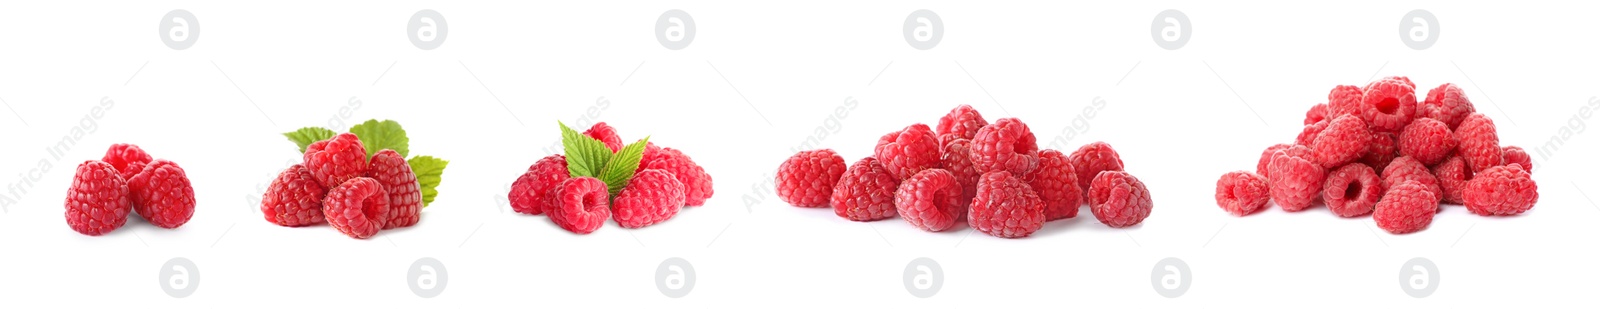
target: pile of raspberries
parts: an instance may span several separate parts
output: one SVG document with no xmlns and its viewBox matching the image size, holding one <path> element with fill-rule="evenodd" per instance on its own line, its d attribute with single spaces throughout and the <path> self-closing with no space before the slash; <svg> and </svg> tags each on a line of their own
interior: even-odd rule
<svg viewBox="0 0 1600 309">
<path fill-rule="evenodd" d="M 196 203 L 194 191 L 184 170 L 175 163 L 162 159 L 154 159 L 138 146 L 130 144 L 113 144 L 101 160 L 88 160 L 78 166 L 65 198 L 65 217 L 70 229 L 85 235 L 99 236 L 119 228 L 127 222 L 130 211 L 136 213 L 150 223 L 161 228 L 174 229 L 183 225 L 193 217 Z"/>
<path fill-rule="evenodd" d="M 1340 217 L 1356 217 L 1371 214 L 1379 227 L 1393 234 L 1411 233 L 1427 228 L 1442 203 L 1463 204 L 1469 212 L 1484 216 L 1511 216 L 1530 210 L 1538 200 L 1537 185 L 1531 177 L 1532 159 L 1521 147 L 1500 145 L 1493 120 L 1477 112 L 1460 87 L 1447 83 L 1430 90 L 1420 102 L 1416 96 L 1415 86 L 1407 77 L 1388 77 L 1360 87 L 1345 84 L 1332 89 L 1325 104 L 1316 104 L 1306 113 L 1305 126 L 1294 144 L 1278 144 L 1265 149 L 1258 162 L 1256 172 L 1236 171 L 1224 174 L 1217 182 L 1215 198 L 1221 209 L 1240 217 L 1264 208 L 1269 198 L 1288 212 L 1301 211 L 1320 203 Z"/>
<path fill-rule="evenodd" d="M 391 149 L 382 149 L 368 159 L 367 149 L 354 133 L 342 133 L 331 138 L 310 144 L 303 153 L 304 163 L 293 165 L 280 173 L 268 187 L 262 199 L 261 210 L 266 221 L 286 227 L 301 227 L 327 223 L 346 235 L 358 239 L 370 238 L 380 230 L 412 226 L 419 221 L 423 205 L 421 192 L 415 173 L 399 153 Z"/>
<path fill-rule="evenodd" d="M 874 150 L 874 156 L 864 158 L 847 167 L 843 158 L 831 149 L 802 151 L 785 160 L 778 169 L 775 183 L 779 198 L 794 206 L 811 208 L 832 207 L 836 215 L 854 221 L 874 221 L 899 216 L 914 226 L 930 232 L 947 231 L 962 221 L 983 233 L 1004 238 L 1025 238 L 1041 228 L 1046 221 L 1076 217 L 1082 202 L 1087 201 L 1096 219 L 1109 226 L 1119 228 L 1137 225 L 1150 214 L 1153 204 L 1148 190 L 1140 180 L 1123 171 L 1123 162 L 1109 144 L 1098 142 L 1088 144 L 1069 155 L 1053 150 L 1040 150 L 1028 126 L 1016 118 L 1002 118 L 990 124 L 972 106 L 960 105 L 941 118 L 935 130 L 921 123 L 882 136 Z"/>
<path fill-rule="evenodd" d="M 639 228 L 663 222 L 673 217 L 685 206 L 702 206 L 714 193 L 712 178 L 701 166 L 677 149 L 660 147 L 648 142 L 633 176 L 618 194 L 611 196 L 606 183 L 595 177 L 571 177 L 565 155 L 559 154 L 550 155 L 537 161 L 515 180 L 507 198 L 515 212 L 533 215 L 546 214 L 557 226 L 576 234 L 588 234 L 598 229 L 610 218 L 625 228 Z M 602 142 L 615 154 L 625 145 L 615 129 L 602 121 L 592 126 L 582 134 Z"/>
</svg>

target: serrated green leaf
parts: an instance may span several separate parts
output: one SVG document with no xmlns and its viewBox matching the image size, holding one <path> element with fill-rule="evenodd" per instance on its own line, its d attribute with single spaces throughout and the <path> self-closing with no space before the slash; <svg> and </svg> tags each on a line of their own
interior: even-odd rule
<svg viewBox="0 0 1600 309">
<path fill-rule="evenodd" d="M 625 146 L 616 153 L 607 163 L 602 169 L 599 179 L 607 184 L 610 195 L 614 197 L 626 186 L 634 175 L 639 166 L 644 151 L 648 142 L 649 137 L 645 138 Z"/>
<path fill-rule="evenodd" d="M 562 141 L 570 177 L 599 177 L 603 167 L 611 158 L 613 153 L 605 146 L 603 142 L 578 132 L 570 128 L 563 123 L 559 123 L 562 131 Z"/>
<path fill-rule="evenodd" d="M 425 207 L 433 201 L 438 194 L 437 187 L 441 183 L 444 170 L 449 162 L 445 160 L 430 156 L 417 156 L 406 161 L 417 178 L 417 183 L 419 184 L 422 197 L 423 206 Z"/>
<path fill-rule="evenodd" d="M 309 145 L 318 141 L 329 139 L 337 134 L 333 131 L 325 128 L 317 127 L 305 127 L 295 131 L 283 133 L 289 140 L 297 145 L 301 153 L 304 153 L 306 149 Z"/>
<path fill-rule="evenodd" d="M 368 159 L 382 149 L 391 149 L 395 151 L 402 157 L 409 157 L 409 140 L 406 133 L 398 122 L 391 120 L 380 121 L 373 119 L 351 127 L 349 132 L 357 135 L 367 151 Z"/>
</svg>

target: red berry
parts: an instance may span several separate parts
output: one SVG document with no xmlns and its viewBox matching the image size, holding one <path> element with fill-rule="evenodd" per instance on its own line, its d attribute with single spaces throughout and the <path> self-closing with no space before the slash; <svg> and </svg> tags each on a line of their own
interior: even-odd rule
<svg viewBox="0 0 1600 309">
<path fill-rule="evenodd" d="M 931 232 L 939 232 L 952 228 L 966 208 L 961 202 L 963 192 L 959 183 L 951 172 L 941 169 L 926 169 L 901 182 L 895 194 L 894 203 L 896 211 L 913 226 Z"/>
<path fill-rule="evenodd" d="M 1005 238 L 1019 238 L 1028 236 L 1042 227 L 1045 219 L 1043 202 L 1036 193 L 1018 178 L 1005 171 L 995 171 L 984 174 L 979 182 L 977 194 L 968 212 L 968 223 L 976 230 L 990 235 Z"/>
<path fill-rule="evenodd" d="M 1382 171 L 1381 176 L 1382 181 L 1385 188 L 1389 188 L 1407 182 L 1416 182 L 1421 186 L 1428 190 L 1435 198 L 1442 199 L 1444 194 L 1438 184 L 1438 180 L 1431 174 L 1427 167 L 1414 159 L 1410 157 L 1403 156 L 1396 159 Z"/>
<path fill-rule="evenodd" d="M 1479 172 L 1469 181 L 1463 191 L 1466 207 L 1472 213 L 1487 216 L 1495 215 L 1502 216 L 1516 215 L 1531 209 L 1539 198 L 1537 183 L 1531 179 L 1531 174 L 1522 169 L 1520 165 L 1506 165 L 1493 167 Z"/>
<path fill-rule="evenodd" d="M 1397 157 L 1399 152 L 1398 147 L 1398 135 L 1388 132 L 1378 132 L 1373 135 L 1367 154 L 1362 157 L 1361 162 L 1371 167 L 1376 171 L 1381 171 Z"/>
<path fill-rule="evenodd" d="M 541 159 L 529 167 L 527 171 L 514 182 L 508 195 L 508 199 L 513 210 L 519 213 L 538 215 L 547 212 L 551 204 L 549 197 L 554 188 L 570 177 L 565 158 L 562 154 L 554 154 Z"/>
<path fill-rule="evenodd" d="M 184 225 L 193 216 L 196 204 L 194 190 L 184 170 L 173 162 L 165 160 L 155 160 L 147 165 L 143 170 L 127 181 L 132 206 L 135 212 L 155 226 L 171 229 Z"/>
<path fill-rule="evenodd" d="M 1472 179 L 1474 174 L 1461 157 L 1457 155 L 1453 155 L 1432 168 L 1432 174 L 1436 177 L 1443 196 L 1441 200 L 1445 203 L 1460 204 L 1464 204 L 1464 198 L 1463 191 L 1466 187 L 1469 180 Z"/>
<path fill-rule="evenodd" d="M 685 199 L 685 206 L 699 206 L 704 205 L 706 200 L 714 195 L 713 181 L 710 175 L 699 165 L 694 162 L 690 157 L 675 149 L 669 147 L 658 150 L 651 156 L 649 161 L 641 161 L 641 169 L 659 169 L 672 174 L 684 185 Z"/>
<path fill-rule="evenodd" d="M 942 155 L 942 165 L 956 177 L 963 189 L 962 206 L 969 205 L 976 194 L 976 185 L 981 175 L 973 164 L 971 153 L 970 141 L 965 139 L 954 139 L 946 143 Z"/>
<path fill-rule="evenodd" d="M 1327 128 L 1319 134 L 1311 145 L 1313 156 L 1320 165 L 1326 168 L 1338 167 L 1362 157 L 1368 152 L 1372 137 L 1372 133 L 1361 119 L 1350 115 L 1345 115 L 1337 118 L 1328 124 Z"/>
<path fill-rule="evenodd" d="M 1332 119 L 1327 119 L 1329 120 L 1320 121 L 1310 124 L 1305 125 L 1300 133 L 1296 136 L 1296 145 L 1311 146 L 1316 138 L 1321 132 L 1327 128 Z"/>
<path fill-rule="evenodd" d="M 1056 150 L 1051 149 L 1039 152 L 1040 162 L 1039 167 L 1024 178 L 1044 202 L 1046 219 L 1048 221 L 1075 217 L 1078 213 L 1084 194 L 1078 186 L 1077 174 L 1068 157 L 1064 154 Z"/>
<path fill-rule="evenodd" d="M 1362 120 L 1372 126 L 1373 131 L 1392 132 L 1399 131 L 1415 117 L 1415 109 L 1417 102 L 1415 95 L 1414 86 L 1410 86 L 1409 80 L 1394 77 L 1372 82 L 1364 90 L 1361 107 L 1363 111 L 1361 115 Z"/>
<path fill-rule="evenodd" d="M 1293 156 L 1285 152 L 1280 152 L 1274 156 L 1269 166 L 1269 175 L 1271 197 L 1283 210 L 1292 212 L 1303 210 L 1313 205 L 1315 199 L 1319 194 L 1324 183 L 1326 170 L 1319 165 L 1302 157 Z"/>
<path fill-rule="evenodd" d="M 308 146 L 304 154 L 305 165 L 312 174 L 324 187 L 333 188 L 341 185 L 348 180 L 363 175 L 367 169 L 367 152 L 363 144 L 356 135 L 349 133 L 342 133 L 330 139 L 316 142 Z"/>
<path fill-rule="evenodd" d="M 608 125 L 604 122 L 598 122 L 582 133 L 585 135 L 600 141 L 609 149 L 613 152 L 619 151 L 624 146 L 621 138 L 617 133 L 616 129 Z"/>
<path fill-rule="evenodd" d="M 389 209 L 384 229 L 389 229 L 412 226 L 419 221 L 422 208 L 422 196 L 416 175 L 404 158 L 395 151 L 390 149 L 383 149 L 372 156 L 367 175 L 380 183 L 387 194 Z"/>
<path fill-rule="evenodd" d="M 327 221 L 337 230 L 353 238 L 362 239 L 368 238 L 374 235 L 384 227 L 389 211 L 388 196 L 383 187 L 378 181 L 367 177 L 357 177 L 347 181 L 339 186 L 329 190 L 324 201 L 324 210 Z"/>
<path fill-rule="evenodd" d="M 1092 181 L 1099 174 L 1104 171 L 1122 171 L 1124 167 L 1119 155 L 1109 144 L 1102 142 L 1094 142 L 1080 147 L 1069 156 L 1070 161 L 1077 175 L 1076 179 L 1081 190 L 1087 194 Z"/>
<path fill-rule="evenodd" d="M 905 179 L 924 169 L 940 167 L 940 144 L 931 129 L 923 124 L 914 124 L 900 131 L 892 132 L 881 137 L 874 149 L 874 155 L 889 173 L 899 179 Z"/>
<path fill-rule="evenodd" d="M 1379 81 L 1393 82 L 1397 82 L 1404 85 L 1409 88 L 1416 89 L 1415 85 L 1408 77 L 1402 76 L 1387 76 Z"/>
<path fill-rule="evenodd" d="M 1435 119 L 1445 123 L 1452 130 L 1456 129 L 1467 116 L 1475 112 L 1475 107 L 1466 97 L 1463 90 L 1454 84 L 1447 83 L 1430 90 L 1423 102 L 1419 103 L 1418 116 Z"/>
<path fill-rule="evenodd" d="M 1215 196 L 1218 206 L 1229 213 L 1238 216 L 1244 216 L 1264 208 L 1269 199 L 1269 186 L 1266 177 L 1246 171 L 1234 171 L 1223 175 L 1218 179 Z"/>
<path fill-rule="evenodd" d="M 1283 144 L 1276 144 L 1269 147 L 1263 151 L 1258 161 L 1255 173 L 1266 178 L 1269 170 L 1268 167 L 1274 154 L 1278 152 L 1297 145 Z M 1309 148 L 1305 151 L 1309 154 Z M 1303 148 L 1305 146 L 1299 146 Z"/>
<path fill-rule="evenodd" d="M 1474 113 L 1466 117 L 1455 131 L 1455 135 L 1459 143 L 1457 151 L 1465 160 L 1474 172 L 1480 172 L 1494 166 L 1502 165 L 1504 161 L 1502 150 L 1500 147 L 1495 125 L 1488 117 L 1480 113 Z"/>
<path fill-rule="evenodd" d="M 981 128 L 988 125 L 988 121 L 984 119 L 982 115 L 969 105 L 963 104 L 953 109 L 939 120 L 935 133 L 942 145 L 956 139 L 973 139 Z"/>
<path fill-rule="evenodd" d="M 1371 213 L 1383 192 L 1382 184 L 1376 172 L 1369 166 L 1359 163 L 1351 163 L 1332 171 L 1327 175 L 1326 180 L 1322 193 L 1322 198 L 1333 213 L 1342 217 L 1355 217 Z"/>
<path fill-rule="evenodd" d="M 1502 148 L 1503 162 L 1508 165 L 1511 164 L 1517 164 L 1530 173 L 1534 167 L 1531 156 L 1522 148 L 1517 146 L 1506 146 Z"/>
<path fill-rule="evenodd" d="M 1437 199 L 1430 191 L 1420 184 L 1415 182 L 1408 182 L 1390 188 L 1375 206 L 1373 213 L 1373 217 L 1377 225 L 1384 230 L 1394 234 L 1404 234 L 1419 231 L 1427 227 L 1431 222 L 1438 209 Z"/>
<path fill-rule="evenodd" d="M 143 170 L 145 165 L 151 162 L 153 158 L 139 147 L 131 144 L 119 144 L 111 145 L 101 160 L 113 166 L 125 180 L 133 178 L 133 176 Z"/>
<path fill-rule="evenodd" d="M 856 221 L 872 221 L 885 219 L 896 216 L 895 196 L 900 182 L 885 169 L 875 157 L 866 157 L 852 164 L 838 182 L 829 201 L 837 216 Z"/>
<path fill-rule="evenodd" d="M 1328 104 L 1315 104 L 1306 112 L 1303 124 L 1309 125 L 1324 120 L 1333 118 L 1334 117 L 1329 117 Z"/>
<path fill-rule="evenodd" d="M 112 165 L 101 161 L 91 160 L 80 164 L 77 168 L 71 185 L 68 190 L 65 201 L 65 217 L 68 224 L 73 230 L 85 235 L 94 236 L 105 234 L 122 226 L 126 223 L 131 207 L 127 184 Z"/>
<path fill-rule="evenodd" d="M 607 185 L 598 179 L 590 177 L 575 177 L 562 182 L 551 194 L 551 207 L 547 215 L 560 227 L 576 234 L 588 234 L 600 228 L 611 215 L 609 204 L 609 195 Z"/>
<path fill-rule="evenodd" d="M 638 228 L 651 225 L 665 221 L 677 214 L 684 204 L 683 186 L 673 175 L 664 171 L 647 169 L 636 174 L 629 182 L 625 188 L 621 190 L 613 202 L 613 216 L 615 221 L 624 228 Z"/>
<path fill-rule="evenodd" d="M 984 174 L 995 171 L 1006 171 L 1014 175 L 1024 175 L 1036 168 L 1038 159 L 1037 154 L 1038 148 L 1036 138 L 1027 125 L 1016 118 L 1002 118 L 991 124 L 980 129 L 977 134 L 971 141 L 971 152 L 972 161 L 978 172 Z"/>
<path fill-rule="evenodd" d="M 1361 87 L 1350 85 L 1339 85 L 1330 90 L 1328 97 L 1328 118 L 1335 118 L 1342 115 L 1355 115 L 1359 116 L 1363 115 L 1362 101 L 1363 91 Z"/>
<path fill-rule="evenodd" d="M 321 186 L 304 166 L 300 164 L 295 164 L 279 174 L 268 187 L 262 199 L 261 210 L 266 220 L 274 224 L 291 227 L 308 226 L 325 222 L 323 207 L 323 200 L 327 192 L 325 188 Z"/>
<path fill-rule="evenodd" d="M 1089 190 L 1090 209 L 1099 221 L 1111 227 L 1118 228 L 1136 225 L 1149 216 L 1154 206 L 1149 192 L 1145 185 L 1138 179 L 1130 174 L 1120 171 L 1107 171 L 1096 176 Z"/>
<path fill-rule="evenodd" d="M 794 206 L 805 207 L 829 207 L 829 199 L 836 184 L 847 168 L 845 160 L 831 149 L 801 151 L 783 162 L 778 169 L 776 179 L 777 195 L 783 200 Z"/>
<path fill-rule="evenodd" d="M 1433 165 L 1443 160 L 1454 151 L 1457 145 L 1457 140 L 1446 123 L 1430 118 L 1419 118 L 1405 128 L 1399 136 L 1398 147 L 1401 155 L 1408 156 L 1413 158 L 1425 165 Z"/>
</svg>

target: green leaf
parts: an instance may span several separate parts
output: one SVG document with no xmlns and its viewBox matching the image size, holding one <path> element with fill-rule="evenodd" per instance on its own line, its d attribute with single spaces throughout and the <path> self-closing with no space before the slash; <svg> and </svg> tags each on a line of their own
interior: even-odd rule
<svg viewBox="0 0 1600 309">
<path fill-rule="evenodd" d="M 423 205 L 425 207 L 433 201 L 438 193 L 436 187 L 442 182 L 442 174 L 444 170 L 449 162 L 445 160 L 430 156 L 420 156 L 409 159 L 407 162 L 417 177 L 417 181 L 420 187 Z"/>
<path fill-rule="evenodd" d="M 331 138 L 337 134 L 333 131 L 325 128 L 317 127 L 306 127 L 295 131 L 283 133 L 290 141 L 296 143 L 299 148 L 300 152 L 304 153 L 307 147 L 313 143 Z"/>
<path fill-rule="evenodd" d="M 391 149 L 395 151 L 402 157 L 409 157 L 409 139 L 399 123 L 392 120 L 379 121 L 374 119 L 356 125 L 350 128 L 349 132 L 357 135 L 367 150 L 368 159 L 379 151 L 385 149 Z"/>
<path fill-rule="evenodd" d="M 603 167 L 611 158 L 613 154 L 601 141 L 580 133 L 568 127 L 563 123 L 559 123 L 562 131 L 562 142 L 569 172 L 571 177 L 599 177 Z"/>
<path fill-rule="evenodd" d="M 634 175 L 639 166 L 644 151 L 648 142 L 649 137 L 645 138 L 625 146 L 616 153 L 607 163 L 602 169 L 598 178 L 607 184 L 610 195 L 614 197 L 626 186 Z"/>
</svg>

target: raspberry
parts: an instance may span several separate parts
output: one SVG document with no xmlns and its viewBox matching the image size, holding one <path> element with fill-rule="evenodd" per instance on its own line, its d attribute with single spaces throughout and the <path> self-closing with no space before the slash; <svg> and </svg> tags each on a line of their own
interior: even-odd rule
<svg viewBox="0 0 1600 309">
<path fill-rule="evenodd" d="M 896 216 L 895 196 L 900 182 L 885 169 L 875 157 L 866 157 L 852 164 L 840 179 L 833 191 L 830 202 L 837 216 L 856 221 L 872 221 L 885 219 Z"/>
<path fill-rule="evenodd" d="M 326 219 L 334 228 L 348 236 L 358 239 L 363 239 L 371 237 L 384 227 L 389 211 L 388 196 L 381 183 L 371 178 L 365 177 L 355 177 L 328 191 L 324 201 L 324 208 Z"/>
<path fill-rule="evenodd" d="M 389 229 L 412 226 L 419 221 L 422 208 L 422 197 L 416 175 L 404 158 L 395 151 L 390 149 L 383 149 L 372 156 L 367 175 L 380 183 L 387 194 L 389 209 L 383 229 Z"/>
<path fill-rule="evenodd" d="M 1373 218 L 1379 227 L 1393 234 L 1404 234 L 1419 231 L 1427 227 L 1437 212 L 1437 198 L 1421 184 L 1414 182 L 1407 182 L 1390 188 L 1376 205 L 1373 211 Z"/>
<path fill-rule="evenodd" d="M 1120 171 L 1107 171 L 1096 176 L 1089 191 L 1090 207 L 1092 212 L 1099 221 L 1111 227 L 1118 228 L 1136 225 L 1149 216 L 1152 210 L 1153 204 L 1149 191 L 1141 181 L 1130 174 Z"/>
<path fill-rule="evenodd" d="M 1475 113 L 1467 116 L 1456 130 L 1455 135 L 1459 142 L 1457 150 L 1472 170 L 1479 173 L 1491 167 L 1501 165 L 1504 161 L 1502 150 L 1500 147 L 1495 125 L 1488 117 L 1480 113 Z"/>
<path fill-rule="evenodd" d="M 127 181 L 131 204 L 134 211 L 149 222 L 159 227 L 173 229 L 183 225 L 194 215 L 196 202 L 194 190 L 184 170 L 173 162 L 165 160 L 155 160 L 147 165 L 143 170 Z"/>
<path fill-rule="evenodd" d="M 940 163 L 940 145 L 937 138 L 925 124 L 914 124 L 900 131 L 892 132 L 881 137 L 874 149 L 874 155 L 887 170 L 898 179 L 905 179 L 924 169 L 933 168 L 938 168 Z"/>
<path fill-rule="evenodd" d="M 1269 177 L 1271 197 L 1284 210 L 1293 212 L 1303 210 L 1313 205 L 1315 199 L 1321 191 L 1326 170 L 1319 165 L 1301 157 L 1293 156 L 1285 152 L 1278 152 L 1274 157 L 1269 166 Z"/>
<path fill-rule="evenodd" d="M 946 143 L 942 155 L 942 165 L 955 176 L 963 189 L 962 205 L 969 205 L 976 194 L 976 185 L 981 175 L 973 164 L 971 154 L 970 141 L 965 139 L 955 139 Z M 961 215 L 965 215 L 964 211 Z"/>
<path fill-rule="evenodd" d="M 1503 162 L 1507 165 L 1514 164 L 1518 164 L 1531 174 L 1533 167 L 1533 163 L 1531 157 L 1523 148 L 1516 146 L 1507 146 L 1502 148 Z"/>
<path fill-rule="evenodd" d="M 1407 87 L 1414 89 L 1416 88 L 1415 84 L 1407 77 L 1403 76 L 1391 76 L 1383 78 L 1381 81 L 1399 82 Z"/>
<path fill-rule="evenodd" d="M 122 226 L 126 223 L 131 206 L 126 182 L 112 165 L 101 161 L 88 160 L 78 166 L 65 200 L 65 218 L 70 228 L 84 235 L 95 236 L 105 234 Z"/>
<path fill-rule="evenodd" d="M 1331 118 L 1329 117 L 1328 104 L 1315 104 L 1306 112 L 1304 122 L 1303 124 L 1308 125 Z"/>
<path fill-rule="evenodd" d="M 609 149 L 613 152 L 619 151 L 623 146 L 622 140 L 614 128 L 608 125 L 604 122 L 598 122 L 582 133 L 585 135 L 600 141 Z"/>
<path fill-rule="evenodd" d="M 541 159 L 529 167 L 527 171 L 514 182 L 507 198 L 515 212 L 536 215 L 546 213 L 550 207 L 551 202 L 548 198 L 555 187 L 570 177 L 565 158 L 562 154 L 554 154 Z"/>
<path fill-rule="evenodd" d="M 1038 159 L 1037 154 L 1038 148 L 1036 138 L 1027 125 L 1016 118 L 1001 118 L 992 124 L 983 127 L 971 141 L 971 152 L 972 161 L 978 172 L 984 174 L 995 171 L 1006 171 L 1014 175 L 1024 175 L 1036 168 Z"/>
<path fill-rule="evenodd" d="M 1019 238 L 1028 236 L 1042 227 L 1045 221 L 1044 204 L 1035 192 L 1019 179 L 1004 170 L 985 173 L 979 181 L 977 195 L 968 211 L 968 222 L 975 230 L 991 235 L 1004 238 Z"/>
<path fill-rule="evenodd" d="M 1369 151 L 1368 146 L 1372 139 L 1372 134 L 1362 120 L 1352 115 L 1345 115 L 1337 118 L 1328 124 L 1328 127 L 1319 134 L 1311 145 L 1313 156 L 1320 165 L 1326 168 L 1338 167 L 1362 157 Z"/>
<path fill-rule="evenodd" d="M 1081 190 L 1087 194 L 1092 180 L 1103 171 L 1123 171 L 1123 164 L 1119 155 L 1109 144 L 1102 142 L 1095 142 L 1083 146 L 1073 152 L 1069 157 L 1070 161 L 1077 175 L 1078 184 Z"/>
<path fill-rule="evenodd" d="M 143 170 L 144 166 L 152 161 L 152 157 L 136 145 L 119 143 L 111 145 L 101 160 L 113 166 L 125 180 L 133 178 L 133 176 Z"/>
<path fill-rule="evenodd" d="M 777 193 L 780 198 L 794 206 L 805 207 L 829 207 L 829 199 L 836 184 L 847 168 L 844 159 L 831 149 L 818 150 L 802 151 L 792 156 L 781 164 L 778 170 L 776 178 Z"/>
<path fill-rule="evenodd" d="M 1442 199 L 1444 194 L 1438 184 L 1438 180 L 1430 172 L 1427 167 L 1414 159 L 1406 156 L 1402 156 L 1397 158 L 1381 172 L 1381 178 L 1385 189 L 1407 182 L 1416 182 L 1430 192 L 1436 199 Z"/>
<path fill-rule="evenodd" d="M 1333 213 L 1342 217 L 1355 217 L 1370 213 L 1383 193 L 1382 183 L 1376 172 L 1369 166 L 1359 163 L 1351 163 L 1332 171 L 1327 175 L 1326 180 L 1322 193 L 1322 198 Z"/>
<path fill-rule="evenodd" d="M 685 199 L 685 206 L 699 206 L 704 205 L 705 201 L 714 195 L 713 181 L 710 175 L 699 165 L 694 162 L 690 157 L 675 149 L 668 147 L 657 150 L 650 161 L 641 163 L 642 169 L 659 169 L 672 174 L 684 185 Z"/>
<path fill-rule="evenodd" d="M 1419 117 L 1423 117 L 1435 119 L 1445 123 L 1452 130 L 1456 129 L 1467 116 L 1475 112 L 1475 107 L 1466 97 L 1463 90 L 1454 84 L 1447 83 L 1430 90 L 1423 102 L 1419 103 Z"/>
<path fill-rule="evenodd" d="M 325 219 L 322 202 L 327 192 L 325 188 L 321 186 L 304 166 L 300 164 L 295 164 L 279 174 L 268 187 L 262 198 L 261 210 L 266 220 L 271 223 L 283 226 L 294 227 L 306 226 L 323 223 Z"/>
<path fill-rule="evenodd" d="M 575 177 L 562 182 L 551 194 L 551 207 L 548 214 L 552 221 L 562 228 L 577 234 L 588 234 L 600 228 L 611 215 L 609 206 L 607 185 L 598 179 L 590 177 Z"/>
<path fill-rule="evenodd" d="M 683 206 L 684 201 L 683 186 L 672 174 L 659 170 L 647 169 L 636 174 L 629 182 L 625 188 L 621 190 L 613 202 L 613 218 L 621 226 L 625 228 L 638 228 L 662 222 L 674 216 Z"/>
<path fill-rule="evenodd" d="M 1464 204 L 1463 191 L 1466 187 L 1469 180 L 1473 179 L 1473 172 L 1466 165 L 1465 161 L 1459 156 L 1453 155 L 1432 168 L 1432 174 L 1436 177 L 1443 196 L 1442 201 L 1446 203 L 1459 204 Z"/>
<path fill-rule="evenodd" d="M 1537 184 L 1531 178 L 1531 174 L 1522 169 L 1520 165 L 1506 165 L 1493 167 L 1477 173 L 1466 185 L 1463 191 L 1466 208 L 1472 213 L 1487 216 L 1495 215 L 1502 216 L 1516 215 L 1531 209 L 1539 198 Z"/>
<path fill-rule="evenodd" d="M 941 169 L 926 169 L 901 182 L 894 196 L 895 209 L 905 220 L 915 227 L 932 232 L 944 231 L 954 226 L 966 206 L 961 203 L 963 192 L 958 181 L 951 172 Z"/>
<path fill-rule="evenodd" d="M 1457 147 L 1457 140 L 1446 123 L 1430 118 L 1419 118 L 1406 127 L 1399 136 L 1399 150 L 1401 155 L 1410 156 L 1425 165 L 1434 165 L 1446 158 Z"/>
<path fill-rule="evenodd" d="M 319 183 L 328 188 L 338 187 L 348 180 L 363 175 L 367 169 L 367 152 L 362 143 L 356 135 L 349 133 L 342 133 L 330 139 L 316 142 L 308 146 L 304 154 L 305 165 Z"/>
<path fill-rule="evenodd" d="M 1271 146 L 1264 150 L 1261 155 L 1256 169 L 1256 174 L 1265 177 L 1268 175 L 1268 166 L 1272 158 L 1275 153 L 1289 148 L 1296 145 L 1284 144 L 1278 144 Z M 1307 153 L 1309 153 L 1309 149 L 1307 148 Z M 1303 148 L 1305 146 L 1299 146 Z"/>
<path fill-rule="evenodd" d="M 937 125 L 935 133 L 942 145 L 956 139 L 973 139 L 977 134 L 980 129 L 989 124 L 982 116 L 982 115 L 969 105 L 963 104 L 953 109 L 946 115 L 942 117 Z"/>
<path fill-rule="evenodd" d="M 1360 117 L 1376 131 L 1393 132 L 1401 130 L 1405 125 L 1409 124 L 1415 115 L 1416 99 L 1414 91 L 1414 86 L 1410 86 L 1409 80 L 1393 77 L 1373 82 L 1364 89 Z"/>
<path fill-rule="evenodd" d="M 1296 137 L 1296 145 L 1311 146 L 1316 138 L 1320 135 L 1321 132 L 1327 128 L 1331 120 L 1326 120 L 1306 125 Z"/>
<path fill-rule="evenodd" d="M 1266 177 L 1246 171 L 1234 171 L 1223 175 L 1218 179 L 1215 196 L 1218 206 L 1229 213 L 1238 216 L 1247 215 L 1263 208 L 1269 199 L 1269 186 Z"/>
<path fill-rule="evenodd" d="M 1068 157 L 1064 154 L 1056 150 L 1051 149 L 1039 152 L 1039 167 L 1024 178 L 1029 185 L 1044 202 L 1046 221 L 1075 217 L 1078 213 L 1082 201 L 1083 193 L 1078 186 L 1077 174 Z"/>
<path fill-rule="evenodd" d="M 1398 155 L 1398 137 L 1396 134 L 1387 132 L 1378 132 L 1373 135 L 1369 150 L 1359 161 L 1371 167 L 1376 171 L 1381 171 L 1395 159 Z"/>
<path fill-rule="evenodd" d="M 1354 85 L 1339 85 L 1330 90 L 1328 97 L 1328 118 L 1333 118 L 1344 115 L 1354 115 L 1361 116 L 1364 110 L 1361 108 L 1363 93 L 1362 88 Z"/>
</svg>

